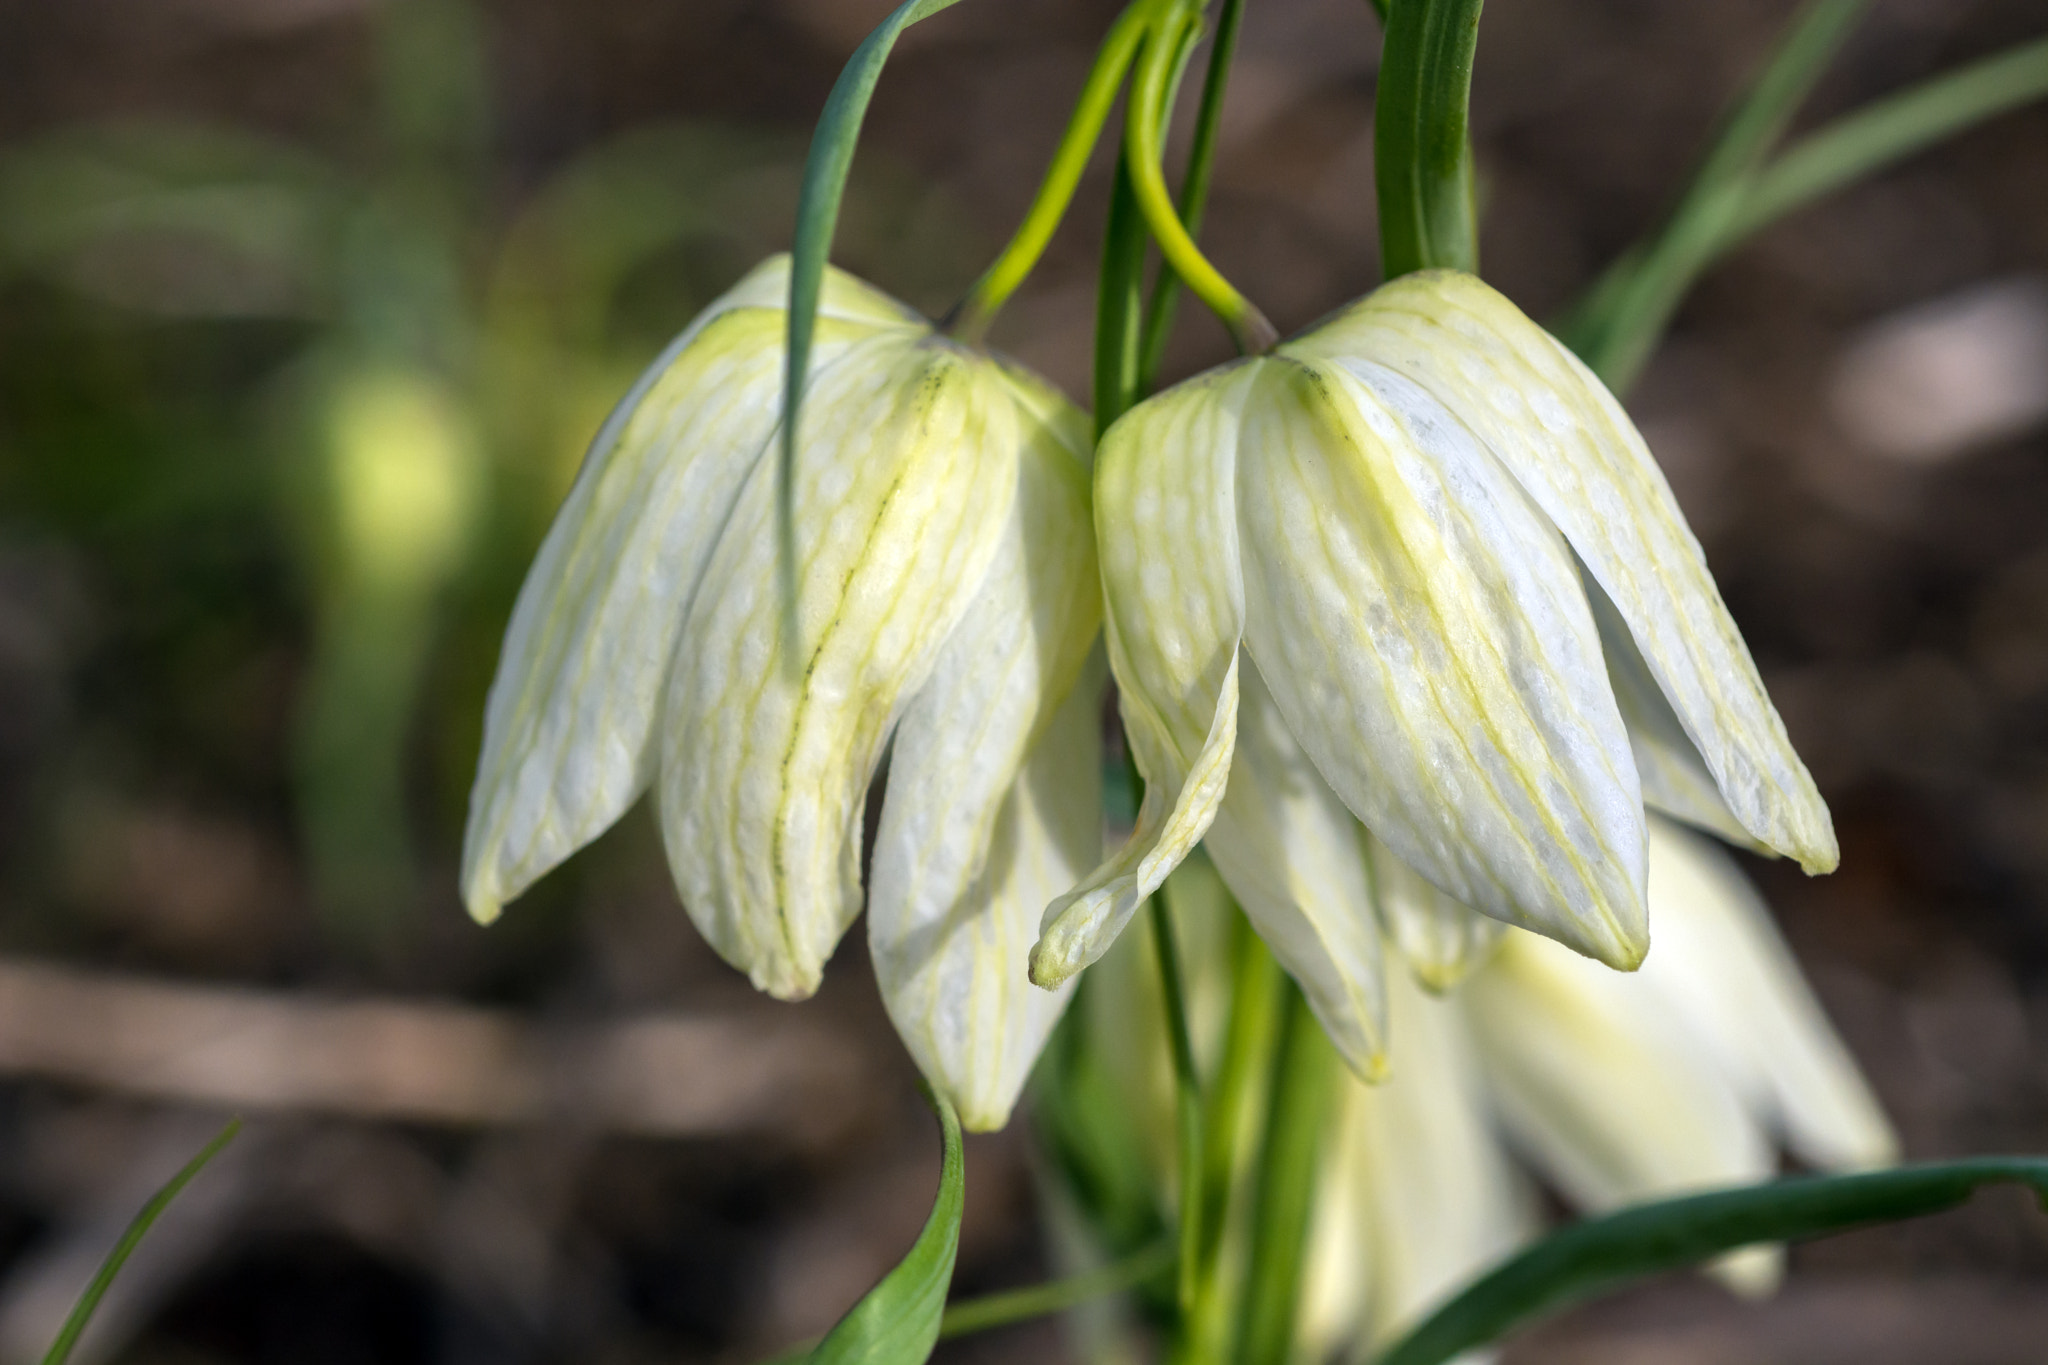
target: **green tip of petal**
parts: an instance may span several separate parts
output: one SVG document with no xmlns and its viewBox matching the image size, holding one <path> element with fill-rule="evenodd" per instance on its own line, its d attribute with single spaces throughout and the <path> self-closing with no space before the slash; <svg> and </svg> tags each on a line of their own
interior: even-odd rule
<svg viewBox="0 0 2048 1365">
<path fill-rule="evenodd" d="M 1028 977 L 1033 985 L 1048 991 L 1058 990 L 1075 975 L 1077 968 L 1069 956 L 1053 945 L 1049 939 L 1041 938 L 1031 950 L 1028 967 Z"/>
<path fill-rule="evenodd" d="M 493 897 L 482 895 L 473 895 L 466 900 L 467 911 L 472 920 L 482 926 L 490 926 L 498 920 L 503 910 L 502 902 Z"/>
</svg>

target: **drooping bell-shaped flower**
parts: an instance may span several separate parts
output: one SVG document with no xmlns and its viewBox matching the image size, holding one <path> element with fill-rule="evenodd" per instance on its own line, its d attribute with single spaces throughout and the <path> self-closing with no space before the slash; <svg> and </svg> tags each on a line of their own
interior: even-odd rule
<svg viewBox="0 0 2048 1365">
<path fill-rule="evenodd" d="M 1054 986 L 1101 954 L 1142 900 L 1205 834 L 1220 871 L 1356 1068 L 1380 1067 L 1386 1016 L 1367 887 L 1413 873 L 1419 886 L 1626 970 L 1641 962 L 1650 942 L 1644 901 L 1646 804 L 1824 871 L 1838 858 L 1829 814 L 1789 741 L 1663 476 L 1621 406 L 1573 355 L 1489 286 L 1458 271 L 1405 275 L 1274 352 L 1210 371 L 1136 407 L 1107 432 L 1097 458 L 1096 497 L 1109 649 L 1132 751 L 1148 789 L 1127 845 L 1047 911 L 1032 979 Z"/>
<path fill-rule="evenodd" d="M 1388 981 L 1399 1061 L 1385 1085 L 1348 1084 L 1323 1155 L 1324 1189 L 1312 1234 L 1303 1341 L 1311 1358 L 1328 1358 L 1346 1341 L 1375 1354 L 1437 1303 L 1538 1230 L 1537 1204 L 1510 1152 L 1587 1212 L 1771 1177 L 1782 1146 L 1819 1171 L 1851 1171 L 1895 1160 L 1897 1140 L 1857 1068 L 1825 1018 L 1760 899 L 1725 851 L 1671 822 L 1652 816 L 1649 829 L 1649 901 L 1660 939 L 1638 974 L 1616 974 L 1535 936 L 1512 930 L 1458 988 L 1434 1000 L 1397 972 Z M 1751 1248 L 1726 1257 L 1713 1269 L 1736 1289 L 1758 1293 L 1775 1285 L 1782 1258 L 1774 1248 Z"/>
<path fill-rule="evenodd" d="M 889 1012 L 915 1059 L 971 1128 L 1000 1126 L 1064 1001 L 1025 987 L 1025 960 L 1042 906 L 1101 853 L 1095 689 L 1077 685 L 1099 622 L 1086 419 L 1038 379 L 942 336 L 911 311 L 838 271 L 827 275 L 795 462 L 797 657 L 785 656 L 773 524 L 789 264 L 775 258 L 706 309 L 641 378 L 605 425 L 527 576 L 491 691 L 463 855 L 463 896 L 481 921 L 607 827 L 650 787 L 682 903 L 712 946 L 763 990 L 786 999 L 810 995 L 839 939 L 862 906 L 863 803 L 885 748 L 891 757 L 866 899 L 873 956 Z"/>
</svg>

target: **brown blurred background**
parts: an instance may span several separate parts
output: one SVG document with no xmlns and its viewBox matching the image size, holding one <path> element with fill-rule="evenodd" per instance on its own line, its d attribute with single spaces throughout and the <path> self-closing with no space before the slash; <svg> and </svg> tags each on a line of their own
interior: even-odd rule
<svg viewBox="0 0 2048 1365">
<path fill-rule="evenodd" d="M 876 1001 L 857 929 L 811 1004 L 774 1006 L 709 955 L 678 909 L 641 811 L 483 931 L 461 916 L 453 872 L 484 690 L 517 579 L 595 422 L 669 333 L 787 233 L 805 135 L 839 66 L 887 0 L 101 0 L 0 0 L 0 1365 L 35 1359 L 115 1229 L 231 1111 L 251 1126 L 133 1261 L 79 1359 L 142 1362 L 745 1362 L 828 1325 L 915 1235 L 937 1171 L 931 1127 Z M 1706 277 L 1632 399 L 1841 828 L 1843 871 L 1823 881 L 1752 867 L 1916 1157 L 2048 1149 L 2048 108 L 2011 114 L 1773 229 Z M 1474 109 L 1489 277 L 1536 316 L 1554 315 L 1664 209 L 1720 109 L 1793 11 L 1787 0 L 1493 0 L 1483 25 Z M 1678 1278 L 1565 1317 L 1513 1346 L 1510 1362 L 2036 1362 L 2048 1356 L 2048 1222 L 2019 1198 L 1984 1197 L 1961 1213 L 1800 1249 L 1777 1301 L 1744 1306 L 1706 1282 Z M 972 0 L 911 32 L 878 93 L 840 241 L 840 261 L 935 313 L 960 293 L 1021 211 L 1113 5 L 1107 0 Z M 1378 31 L 1364 0 L 1251 0 L 1206 236 L 1219 263 L 1287 330 L 1376 283 L 1370 123 Z M 2048 29 L 2041 0 L 1878 0 L 1801 124 Z M 1046 1273 L 1026 1122 L 971 1144 L 961 1290 L 1020 1284 Z M 1101 166 L 1043 269 L 998 325 L 995 342 L 1084 394 Z M 1047 1323 L 942 1347 L 942 1360 L 1069 1358 L 1061 1328 Z M 1187 308 L 1169 368 L 1185 373 L 1227 353 L 1222 331 Z"/>
</svg>

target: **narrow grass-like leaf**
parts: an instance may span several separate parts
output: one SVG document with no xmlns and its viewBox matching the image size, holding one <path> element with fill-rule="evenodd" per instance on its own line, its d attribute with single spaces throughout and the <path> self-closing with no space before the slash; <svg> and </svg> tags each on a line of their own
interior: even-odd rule
<svg viewBox="0 0 2048 1365">
<path fill-rule="evenodd" d="M 2042 39 L 1983 60 L 1874 103 L 1825 127 L 1794 144 L 1756 177 L 1715 247 L 1724 252 L 1779 217 L 1893 162 L 1993 116 L 2048 95 L 2048 39 Z"/>
<path fill-rule="evenodd" d="M 1946 1210 L 1964 1203 L 1981 1185 L 2014 1182 L 2029 1186 L 2048 1209 L 2048 1158 L 2009 1157 L 1922 1165 L 1848 1176 L 1791 1179 L 1639 1206 L 1563 1229 L 1512 1258 L 1469 1287 L 1381 1356 L 1377 1365 L 1438 1365 L 1469 1349 L 1496 1341 L 1514 1326 L 1571 1303 L 1654 1274 L 1701 1263 L 1723 1253 L 1753 1244 L 1799 1240 Z"/>
<path fill-rule="evenodd" d="M 1384 275 L 1389 279 L 1418 269 L 1441 267 L 1477 271 L 1477 234 L 1468 125 L 1469 96 L 1482 0 L 1400 0 L 1387 18 L 1375 118 L 1376 178 Z"/>
<path fill-rule="evenodd" d="M 856 144 L 864 117 L 883 68 L 904 28 L 954 5 L 959 0 L 904 0 L 856 49 L 831 91 L 814 133 L 801 184 L 792 251 L 783 414 L 777 476 L 778 583 L 787 668 L 799 670 L 794 519 L 794 462 L 803 395 L 824 273 Z"/>
<path fill-rule="evenodd" d="M 64 1365 L 119 1271 L 168 1205 L 240 1131 L 242 1121 L 234 1119 L 176 1174 L 151 1197 L 122 1234 L 78 1300 L 43 1359 L 42 1365 Z"/>
<path fill-rule="evenodd" d="M 942 1128 L 943 1154 L 940 1187 L 927 1223 L 907 1255 L 837 1323 L 809 1357 L 813 1365 L 922 1365 L 937 1342 L 954 1267 L 964 1206 L 964 1166 L 960 1122 L 951 1105 L 935 1094 L 930 1097 Z"/>
<path fill-rule="evenodd" d="M 1723 122 L 1722 129 L 1657 237 L 1620 258 L 1592 288 L 1560 335 L 1613 387 L 1627 387 L 1688 288 L 1716 251 L 1739 204 L 1739 191 L 1772 148 L 1863 12 L 1868 0 L 1813 0 L 1788 28 L 1769 61 Z"/>
</svg>

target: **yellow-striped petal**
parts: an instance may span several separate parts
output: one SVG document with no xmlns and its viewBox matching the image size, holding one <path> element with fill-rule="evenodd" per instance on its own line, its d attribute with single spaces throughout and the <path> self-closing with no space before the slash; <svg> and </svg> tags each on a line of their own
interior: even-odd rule
<svg viewBox="0 0 2048 1365">
<path fill-rule="evenodd" d="M 1388 1033 L 1380 935 L 1372 913 L 1372 897 L 1360 826 L 1320 776 L 1286 726 L 1257 668 L 1241 661 L 1237 741 L 1224 798 L 1204 842 L 1217 869 L 1261 937 L 1298 984 L 1341 1055 L 1363 1080 L 1376 1081 L 1385 1076 Z"/>
<path fill-rule="evenodd" d="M 1076 683 L 1101 619 L 1084 430 L 1070 407 L 1030 433 L 1008 530 L 977 596 L 941 652 L 937 666 L 898 724 L 870 874 L 869 939 L 883 999 L 912 1057 L 972 1130 L 1001 1128 L 1068 994 L 1032 988 L 1026 966 L 1044 904 L 1095 866 L 1102 852 L 1099 707 L 1105 670 L 1101 663 Z"/>
<path fill-rule="evenodd" d="M 1897 1139 L 1849 1053 L 1827 1021 L 1757 893 L 1729 856 L 1710 841 L 1660 819 L 1650 826 L 1650 897 L 1657 928 L 1657 949 L 1646 963 L 1641 977 L 1659 990 L 1705 1043 L 1754 1110 L 1782 1132 L 1792 1150 L 1814 1167 L 1845 1170 L 1882 1165 L 1897 1159 Z"/>
<path fill-rule="evenodd" d="M 664 703 L 659 804 L 669 861 L 687 910 L 713 947 L 770 994 L 797 999 L 815 990 L 826 958 L 858 909 L 862 806 L 882 744 L 983 582 L 1011 512 L 1021 437 L 1017 407 L 992 364 L 937 338 L 878 331 L 812 383 L 796 469 L 798 656 L 785 658 L 777 590 L 774 461 L 760 461 L 728 518 L 685 621 Z"/>
<path fill-rule="evenodd" d="M 1241 408 L 1263 362 L 1252 362 L 1201 376 L 1131 410 L 1106 433 L 1098 453 L 1095 498 L 1109 660 L 1118 682 L 1125 733 L 1147 786 L 1133 833 L 1124 846 L 1072 891 L 1050 903 L 1031 960 L 1031 980 L 1054 988 L 1105 952 L 1137 907 L 1207 831 L 1227 783 L 1238 709 L 1238 647 L 1244 619 L 1233 492 Z"/>
<path fill-rule="evenodd" d="M 1498 920 L 1475 912 L 1448 896 L 1407 865 L 1378 838 L 1367 833 L 1367 851 L 1379 921 L 1420 985 L 1434 994 L 1449 991 L 1490 957 L 1508 927 Z"/>
<path fill-rule="evenodd" d="M 1429 394 L 1391 371 L 1279 360 L 1269 364 L 1261 393 L 1246 409 L 1237 503 L 1244 558 L 1246 640 L 1291 731 L 1343 802 L 1403 859 L 1458 901 L 1503 920 L 1528 926 L 1616 967 L 1633 968 L 1646 949 L 1642 815 L 1638 781 L 1575 569 L 1563 544 L 1493 457 Z"/>
<path fill-rule="evenodd" d="M 1633 423 L 1595 375 L 1498 292 L 1468 274 L 1434 270 L 1409 275 L 1387 285 L 1297 346 L 1305 352 L 1397 368 L 1427 388 L 1497 454 L 1566 538 L 1613 602 L 1648 666 L 1731 811 L 1752 836 L 1816 872 L 1831 870 L 1839 859 L 1831 819 L 1805 767 L 1797 757 L 1671 491 Z"/>
</svg>

